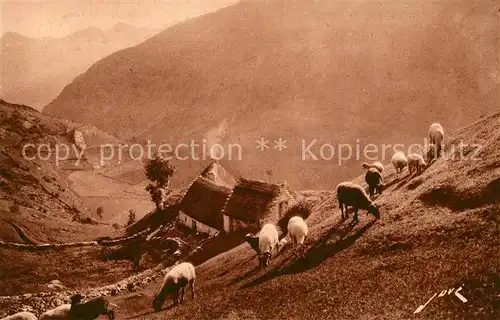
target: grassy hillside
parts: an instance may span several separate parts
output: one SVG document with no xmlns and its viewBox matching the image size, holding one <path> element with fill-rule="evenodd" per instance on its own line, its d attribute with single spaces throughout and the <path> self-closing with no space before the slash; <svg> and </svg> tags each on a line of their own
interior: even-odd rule
<svg viewBox="0 0 500 320">
<path fill-rule="evenodd" d="M 274 1 L 264 2 L 245 1 L 172 27 L 136 46 L 113 54 L 99 61 L 71 83 L 44 109 L 47 113 L 105 128 L 115 127 L 121 137 L 153 138 L 155 143 L 167 142 L 173 146 L 190 141 L 242 145 L 242 159 L 230 161 L 243 175 L 266 180 L 266 170 L 271 167 L 277 180 L 286 180 L 296 188 L 330 188 L 338 182 L 353 176 L 364 159 L 363 153 L 339 165 L 337 150 L 333 159 L 302 160 L 301 145 L 319 139 L 312 150 L 318 156 L 321 144 L 368 144 L 421 143 L 431 122 L 440 121 L 447 130 L 453 130 L 482 115 L 498 110 L 499 75 L 498 64 L 498 7 L 491 1 L 450 3 L 446 2 L 292 2 Z M 264 152 L 256 149 L 255 139 L 268 138 L 270 148 Z M 273 148 L 273 141 L 280 137 L 286 140 L 288 148 L 281 152 Z"/>
<path fill-rule="evenodd" d="M 289 248 L 273 259 L 268 271 L 256 271 L 257 261 L 249 244 L 244 244 L 197 266 L 197 299 L 192 301 L 189 296 L 181 307 L 170 308 L 171 300 L 167 300 L 163 310 L 155 315 L 150 304 L 160 284 L 156 282 L 142 292 L 117 298 L 123 317 L 142 319 L 162 319 L 166 317 L 181 319 L 495 319 L 499 313 L 500 279 L 499 241 L 500 224 L 500 162 L 500 113 L 495 113 L 459 130 L 450 140 L 445 155 L 418 176 L 409 176 L 407 170 L 398 178 L 392 168 L 386 168 L 383 175 L 388 187 L 376 200 L 381 209 L 381 217 L 379 221 L 362 211 L 358 225 L 353 225 L 350 219 L 342 222 L 334 190 L 302 192 L 315 199 L 313 213 L 307 220 L 310 230 L 305 258 L 294 258 Z M 435 298 L 416 316 L 413 312 L 442 290 L 450 290 L 451 294 Z M 453 293 L 460 288 L 459 293 L 468 300 L 465 304 Z M 365 186 L 364 175 L 353 180 Z M 481 148 L 471 148 L 472 144 L 480 144 Z M 469 146 L 460 148 L 460 141 Z"/>
<path fill-rule="evenodd" d="M 116 222 L 122 225 L 126 223 L 129 209 L 136 210 L 138 219 L 151 210 L 153 206 L 143 186 L 135 186 L 108 178 L 103 175 L 107 170 L 116 170 L 119 165 L 116 160 L 110 161 L 101 169 L 95 169 L 95 165 L 100 163 L 100 145 L 109 143 L 118 144 L 118 139 L 91 126 L 58 119 L 42 114 L 26 106 L 11 104 L 1 100 L 0 105 L 0 240 L 25 243 L 79 241 L 113 234 L 112 223 Z M 81 159 L 72 133 L 75 129 L 82 133 L 84 142 L 87 146 Z M 104 209 L 103 220 L 98 218 L 95 211 L 101 205 Z M 59 146 L 59 161 L 55 156 Z M 64 147 L 70 152 L 67 156 Z"/>
</svg>

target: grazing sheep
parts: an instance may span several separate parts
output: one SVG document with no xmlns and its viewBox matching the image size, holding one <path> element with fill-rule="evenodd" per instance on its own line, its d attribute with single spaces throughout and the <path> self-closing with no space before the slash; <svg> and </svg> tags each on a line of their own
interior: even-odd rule
<svg viewBox="0 0 500 320">
<path fill-rule="evenodd" d="M 413 153 L 413 154 L 408 155 L 408 164 L 409 174 L 411 175 L 415 167 L 417 174 L 419 174 L 424 170 L 427 165 L 422 156 L 418 154 Z"/>
<path fill-rule="evenodd" d="M 438 158 L 439 154 L 437 152 L 437 146 L 434 144 L 430 144 L 428 147 L 426 152 L 425 153 L 425 159 L 429 164 Z"/>
<path fill-rule="evenodd" d="M 1 319 L 2 320 L 37 320 L 37 318 L 33 313 L 25 311 L 22 311 L 6 317 Z"/>
<path fill-rule="evenodd" d="M 381 194 L 383 189 L 385 186 L 383 182 L 381 174 L 378 170 L 374 168 L 369 168 L 365 175 L 365 180 L 369 187 L 369 191 L 370 199 L 376 193 Z"/>
<path fill-rule="evenodd" d="M 363 187 L 354 183 L 350 182 L 341 182 L 337 187 L 337 196 L 342 215 L 342 219 L 344 219 L 344 205 L 345 207 L 345 218 L 348 218 L 347 207 L 351 205 L 354 209 L 354 216 L 353 220 L 356 224 L 358 221 L 358 209 L 365 209 L 372 214 L 378 219 L 380 218 L 379 210 L 377 204 L 370 199 Z"/>
<path fill-rule="evenodd" d="M 408 164 L 408 161 L 404 153 L 400 151 L 397 151 L 392 157 L 391 162 L 395 169 L 397 174 L 400 174 Z"/>
<path fill-rule="evenodd" d="M 305 238 L 308 234 L 308 227 L 306 223 L 303 219 L 303 218 L 298 216 L 294 216 L 289 220 L 287 228 L 290 238 L 295 247 L 296 251 L 299 246 L 303 247 L 304 242 Z"/>
<path fill-rule="evenodd" d="M 42 314 L 39 318 L 39 320 L 69 320 L 70 318 L 70 314 L 71 304 L 64 304 L 52 309 L 47 311 Z"/>
<path fill-rule="evenodd" d="M 442 147 L 442 143 L 444 138 L 444 130 L 442 126 L 438 123 L 432 123 L 429 129 L 428 135 L 429 134 L 430 143 L 436 145 L 437 148 L 436 153 L 439 157 Z"/>
<path fill-rule="evenodd" d="M 110 320 L 114 320 L 115 316 L 113 309 L 117 306 L 109 302 L 106 298 L 102 296 L 95 298 L 89 300 L 85 302 L 80 302 L 84 297 L 80 294 L 76 294 L 70 297 L 71 303 L 71 307 L 69 313 L 70 319 L 81 320 L 91 320 L 95 319 L 101 315 L 106 315 Z"/>
<path fill-rule="evenodd" d="M 173 293 L 173 306 L 183 302 L 185 288 L 188 284 L 192 294 L 192 299 L 195 298 L 194 286 L 196 278 L 195 268 L 194 265 L 188 262 L 183 262 L 172 268 L 165 276 L 161 287 L 153 301 L 153 308 L 155 312 L 159 312 L 167 296 Z"/>
<path fill-rule="evenodd" d="M 383 164 L 380 162 L 374 162 L 370 164 L 369 164 L 365 162 L 362 165 L 363 168 L 366 169 L 375 168 L 381 173 L 383 172 L 384 168 Z"/>
<path fill-rule="evenodd" d="M 276 249 L 279 241 L 279 237 L 277 229 L 275 225 L 271 224 L 265 224 L 261 229 L 258 235 L 259 255 L 259 265 L 265 268 L 268 266 L 271 257 L 273 253 Z"/>
</svg>

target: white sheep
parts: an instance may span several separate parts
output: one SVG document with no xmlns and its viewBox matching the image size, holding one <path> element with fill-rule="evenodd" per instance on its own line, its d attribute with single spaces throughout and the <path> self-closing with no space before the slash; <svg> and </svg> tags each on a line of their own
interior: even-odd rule
<svg viewBox="0 0 500 320">
<path fill-rule="evenodd" d="M 259 261 L 259 265 L 265 268 L 268 266 L 270 258 L 277 248 L 279 241 L 279 237 L 277 229 L 275 225 L 268 223 L 263 226 L 260 231 L 258 235 Z"/>
<path fill-rule="evenodd" d="M 377 204 L 370 199 L 365 190 L 362 186 L 356 184 L 351 182 L 341 182 L 337 187 L 337 196 L 342 215 L 342 219 L 348 218 L 347 210 L 348 206 L 352 206 L 354 210 L 354 217 L 353 219 L 354 223 L 358 223 L 358 209 L 365 209 L 372 214 L 378 219 L 380 218 L 379 210 Z M 344 215 L 344 205 L 345 207 L 345 218 Z"/>
<path fill-rule="evenodd" d="M 303 247 L 304 242 L 306 237 L 308 234 L 308 227 L 306 223 L 303 219 L 304 218 L 297 216 L 293 216 L 289 221 L 287 227 L 288 233 L 293 244 L 294 244 L 295 249 L 296 251 L 298 247 Z"/>
<path fill-rule="evenodd" d="M 374 162 L 370 164 L 369 164 L 365 162 L 362 165 L 363 168 L 366 169 L 374 168 L 378 170 L 381 174 L 383 172 L 384 168 L 384 167 L 382 163 L 377 161 L 378 162 Z"/>
<path fill-rule="evenodd" d="M 409 173 L 411 175 L 413 171 L 413 169 L 416 169 L 417 174 L 419 174 L 424 170 L 427 165 L 422 156 L 418 154 L 413 153 L 407 156 L 408 163 L 408 167 Z"/>
<path fill-rule="evenodd" d="M 37 320 L 37 318 L 33 313 L 26 311 L 22 311 L 6 317 L 1 319 L 0 320 Z"/>
<path fill-rule="evenodd" d="M 188 285 L 191 290 L 193 300 L 195 297 L 194 286 L 196 278 L 195 268 L 194 265 L 188 262 L 183 262 L 172 268 L 165 276 L 161 287 L 153 301 L 153 308 L 156 312 L 160 311 L 166 297 L 171 294 L 173 295 L 173 306 L 183 302 L 185 287 Z"/>
<path fill-rule="evenodd" d="M 397 152 L 393 154 L 391 161 L 392 164 L 395 169 L 397 174 L 403 173 L 402 172 L 407 165 L 408 163 L 408 161 L 405 155 L 402 151 L 397 151 Z"/>
<path fill-rule="evenodd" d="M 52 309 L 47 311 L 40 315 L 39 320 L 69 320 L 70 318 L 70 314 L 71 304 L 64 304 Z"/>
<path fill-rule="evenodd" d="M 436 145 L 437 151 L 436 149 L 436 153 L 439 157 L 442 147 L 442 143 L 444 138 L 444 130 L 442 126 L 438 123 L 432 123 L 429 129 L 428 136 L 429 134 L 430 143 Z"/>
</svg>

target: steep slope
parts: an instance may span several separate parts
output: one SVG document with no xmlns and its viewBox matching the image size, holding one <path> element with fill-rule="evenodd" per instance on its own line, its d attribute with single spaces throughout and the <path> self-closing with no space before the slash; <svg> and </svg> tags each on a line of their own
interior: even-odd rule
<svg viewBox="0 0 500 320">
<path fill-rule="evenodd" d="M 432 164 L 419 176 L 409 176 L 407 170 L 399 178 L 391 167 L 383 172 L 388 187 L 376 200 L 381 209 L 381 220 L 376 220 L 361 210 L 359 225 L 353 225 L 350 220 L 342 221 L 334 192 L 317 192 L 313 214 L 307 219 L 311 232 L 307 242 L 308 250 L 304 259 L 294 258 L 289 248 L 273 259 L 267 271 L 258 271 L 254 252 L 247 243 L 197 266 L 197 298 L 192 302 L 189 293 L 182 307 L 169 308 L 171 300 L 167 300 L 164 310 L 156 314 L 152 311 L 151 302 L 161 282 L 155 283 L 141 293 L 128 295 L 117 299 L 123 316 L 140 319 L 161 319 L 167 317 L 184 319 L 496 319 L 500 311 L 500 246 L 498 234 L 500 230 L 500 112 L 482 118 L 477 122 L 459 130 L 448 145 L 445 156 Z M 420 313 L 414 314 L 418 307 L 427 303 L 433 297 Z M 365 186 L 364 176 L 353 180 Z M 308 197 L 314 195 L 315 191 L 307 191 Z M 465 297 L 466 302 L 459 300 L 459 296 Z"/>
<path fill-rule="evenodd" d="M 120 136 L 147 138 L 173 145 L 206 139 L 208 144 L 239 144 L 243 147 L 242 160 L 233 158 L 234 165 L 248 176 L 264 179 L 268 168 L 272 169 L 277 180 L 285 179 L 296 188 L 327 188 L 354 173 L 365 156 L 362 152 L 339 165 L 338 143 L 350 144 L 354 153 L 357 142 L 362 146 L 368 143 L 421 143 L 422 135 L 432 121 L 440 121 L 447 130 L 454 130 L 470 120 L 498 109 L 499 76 L 498 63 L 498 7 L 491 2 L 457 3 L 334 2 L 330 1 L 312 2 L 240 2 L 240 3 L 172 27 L 137 46 L 116 53 L 99 61 L 71 83 L 44 110 L 49 114 L 92 124 L 100 128 L 116 128 Z M 316 138 L 317 142 L 311 149 L 319 160 L 302 158 L 302 144 L 309 145 Z M 262 137 L 269 140 L 270 149 L 263 152 L 255 148 L 255 141 Z M 281 152 L 273 148 L 273 140 L 280 138 L 287 140 L 287 148 Z M 322 158 L 320 152 L 322 144 L 327 144 Z M 330 143 L 336 150 L 330 159 Z M 297 175 L 288 176 L 289 169 Z"/>
<path fill-rule="evenodd" d="M 93 170 L 92 164 L 82 156 L 77 166 L 79 151 L 74 136 L 74 129 L 82 131 L 83 142 L 88 144 L 89 150 L 86 154 L 92 154 L 91 149 L 94 143 L 117 143 L 118 139 L 89 126 L 84 126 L 64 120 L 59 120 L 40 113 L 26 106 L 12 104 L 0 100 L 0 212 L 0 240 L 4 241 L 33 243 L 42 242 L 62 242 L 89 239 L 114 232 L 109 226 L 99 225 L 88 219 L 94 214 L 88 210 L 89 203 L 75 192 L 73 182 L 69 177 L 75 171 Z M 56 147 L 59 147 L 61 160 L 56 159 Z M 64 145 L 71 152 L 62 160 L 65 155 Z"/>
<path fill-rule="evenodd" d="M 156 33 L 155 31 L 142 28 L 136 28 L 126 24 L 120 23 L 108 30 L 102 30 L 95 28 L 88 28 L 62 38 L 30 38 L 17 33 L 7 33 L 0 39 L 2 62 L 2 79 L 0 95 L 3 99 L 17 103 L 34 106 L 39 110 L 57 96 L 64 87 L 74 78 L 100 59 L 114 52 L 137 44 Z"/>
</svg>

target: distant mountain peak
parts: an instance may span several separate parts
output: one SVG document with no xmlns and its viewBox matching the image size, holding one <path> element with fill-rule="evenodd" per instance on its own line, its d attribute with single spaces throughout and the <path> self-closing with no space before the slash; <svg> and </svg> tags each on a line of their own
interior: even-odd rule
<svg viewBox="0 0 500 320">
<path fill-rule="evenodd" d="M 138 29 L 138 28 L 132 25 L 128 24 L 124 22 L 121 22 L 117 23 L 110 28 L 109 31 L 122 32 Z"/>
<path fill-rule="evenodd" d="M 1 41 L 6 42 L 12 43 L 13 42 L 25 41 L 31 39 L 30 37 L 26 36 L 16 32 L 6 32 L 0 39 Z"/>
</svg>

